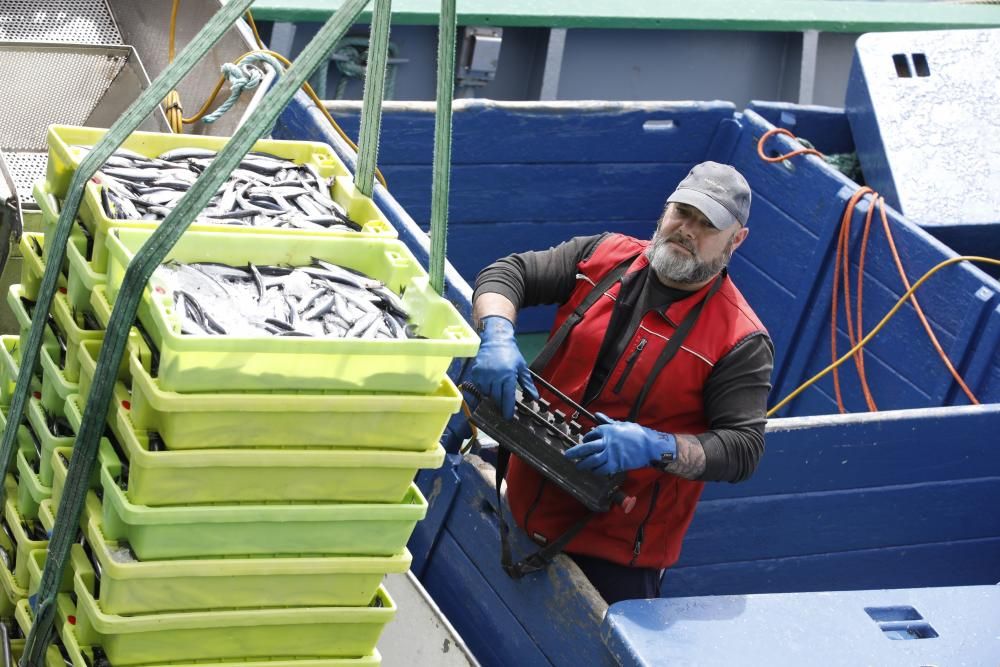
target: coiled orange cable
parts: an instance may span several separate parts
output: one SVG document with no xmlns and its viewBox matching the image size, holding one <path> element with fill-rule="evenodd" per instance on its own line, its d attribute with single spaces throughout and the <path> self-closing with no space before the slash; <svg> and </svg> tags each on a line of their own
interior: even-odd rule
<svg viewBox="0 0 1000 667">
<path fill-rule="evenodd" d="M 780 162 L 801 154 L 811 154 L 823 158 L 823 154 L 817 150 L 804 147 L 792 151 L 788 153 L 771 157 L 766 155 L 763 151 L 764 143 L 772 136 L 779 134 L 786 135 L 793 139 L 797 139 L 790 131 L 784 128 L 773 128 L 765 133 L 759 140 L 757 146 L 757 152 L 760 159 L 770 163 Z"/>
<path fill-rule="evenodd" d="M 911 287 L 894 241 L 885 211 L 884 198 L 868 186 L 862 186 L 854 193 L 845 207 L 838 236 L 831 302 L 831 350 L 833 362 L 837 360 L 837 329 L 839 280 L 842 271 L 844 279 L 844 295 L 847 331 L 867 407 L 871 411 L 878 411 L 866 379 L 861 341 L 865 339 L 862 322 L 864 264 L 874 210 L 878 208 L 891 253 L 906 291 L 910 292 Z M 851 220 L 857 203 L 869 192 L 872 196 L 866 216 L 861 245 L 857 279 L 857 331 L 855 336 L 851 313 L 849 277 L 849 247 Z M 980 403 L 959 373 L 938 340 L 924 314 L 914 294 L 910 293 L 909 299 L 934 348 L 950 373 L 973 405 Z M 764 134 L 757 142 L 757 154 L 763 161 L 771 163 L 780 162 L 801 154 L 812 154 L 822 158 L 823 154 L 817 150 L 803 147 L 781 155 L 767 156 L 764 152 L 764 144 L 772 135 L 783 134 L 795 139 L 794 135 L 785 128 L 774 128 Z M 832 369 L 835 396 L 840 412 L 845 412 L 836 365 Z"/>
<path fill-rule="evenodd" d="M 873 199 L 866 214 L 861 243 L 857 279 L 857 313 L 856 317 L 857 335 L 849 340 L 853 348 L 863 337 L 863 306 L 864 266 L 874 210 L 875 201 L 882 201 L 881 197 L 873 192 Z M 864 348 L 858 350 L 855 361 L 862 384 L 862 391 L 869 410 L 875 413 L 878 409 L 867 381 L 864 363 Z"/>
</svg>

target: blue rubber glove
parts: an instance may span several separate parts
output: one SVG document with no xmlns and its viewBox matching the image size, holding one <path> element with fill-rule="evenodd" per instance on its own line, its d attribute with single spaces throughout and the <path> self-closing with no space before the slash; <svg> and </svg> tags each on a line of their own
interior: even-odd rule
<svg viewBox="0 0 1000 667">
<path fill-rule="evenodd" d="M 466 416 L 464 411 L 458 410 L 448 421 L 448 425 L 444 427 L 444 431 L 441 435 L 440 443 L 444 450 L 450 454 L 457 454 L 462 448 L 462 443 L 472 437 L 472 429 Z"/>
<path fill-rule="evenodd" d="M 458 412 L 452 415 L 445 428 L 439 441 L 448 454 L 455 454 L 459 453 L 463 444 L 472 434 L 472 429 L 464 410 L 460 408 Z M 470 410 L 475 410 L 477 403 L 476 399 L 467 392 L 462 390 L 463 397 L 469 405 Z"/>
<path fill-rule="evenodd" d="M 582 443 L 564 451 L 565 456 L 575 460 L 578 468 L 600 474 L 612 475 L 624 471 L 646 467 L 656 463 L 675 459 L 677 454 L 677 443 L 674 435 L 653 430 L 633 422 L 617 421 L 611 419 L 601 413 L 597 413 L 597 417 L 607 422 L 596 427 L 585 435 Z M 664 459 L 664 454 L 669 454 L 668 458 Z"/>
<path fill-rule="evenodd" d="M 481 345 L 468 373 L 467 379 L 483 393 L 490 396 L 500 406 L 502 416 L 506 419 L 512 419 L 515 405 L 515 390 L 518 383 L 534 399 L 538 399 L 538 393 L 532 381 L 528 366 L 517 346 L 514 336 L 514 325 L 502 316 L 489 316 L 482 319 Z"/>
</svg>

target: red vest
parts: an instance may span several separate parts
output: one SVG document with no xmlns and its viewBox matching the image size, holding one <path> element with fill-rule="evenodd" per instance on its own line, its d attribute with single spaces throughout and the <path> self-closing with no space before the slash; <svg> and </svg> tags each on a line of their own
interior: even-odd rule
<svg viewBox="0 0 1000 667">
<path fill-rule="evenodd" d="M 627 514 L 618 506 L 593 517 L 564 550 L 637 567 L 666 568 L 676 561 L 703 485 L 649 467 L 629 472 L 622 490 L 638 499 L 632 512 Z M 636 419 L 642 425 L 666 433 L 699 434 L 709 429 L 703 411 L 703 386 L 715 363 L 744 338 L 765 329 L 728 276 L 708 301 L 681 347 L 657 378 Z M 615 419 L 626 420 L 633 404 L 667 341 L 688 312 L 704 298 L 712 282 L 697 293 L 670 306 L 665 313 L 652 311 L 646 315 L 611 372 L 600 394 L 586 406 L 591 412 L 602 412 Z M 527 534 L 544 543 L 555 540 L 589 511 L 583 505 L 545 479 L 514 455 L 507 476 L 507 498 L 515 520 Z M 540 374 L 575 401 L 581 402 L 622 284 L 619 280 L 587 311 Z M 626 272 L 631 273 L 649 266 L 643 251 L 649 243 L 614 233 L 601 242 L 590 258 L 578 264 L 577 287 L 557 312 L 553 333 L 607 273 L 630 257 L 638 255 Z"/>
</svg>

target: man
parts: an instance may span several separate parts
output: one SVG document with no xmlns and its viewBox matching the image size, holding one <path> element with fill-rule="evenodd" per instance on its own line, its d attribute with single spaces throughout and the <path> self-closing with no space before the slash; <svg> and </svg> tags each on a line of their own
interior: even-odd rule
<svg viewBox="0 0 1000 667">
<path fill-rule="evenodd" d="M 658 597 L 661 571 L 675 562 L 705 481 L 743 481 L 753 473 L 763 451 L 765 412 L 774 350 L 767 332 L 725 271 L 730 255 L 747 239 L 751 192 L 745 179 L 731 166 L 708 162 L 696 165 L 670 196 L 651 242 L 616 234 L 574 238 L 548 251 L 519 253 L 499 260 L 478 275 L 472 314 L 483 343 L 465 378 L 496 401 L 507 418 L 513 416 L 516 385 L 535 398 L 538 394 L 514 338 L 514 320 L 520 307 L 549 303 L 561 303 L 548 343 L 531 368 L 604 421 L 565 453 L 580 468 L 600 474 L 628 473 L 622 490 L 638 499 L 631 513 L 617 507 L 596 515 L 513 456 L 507 478 L 507 497 L 515 522 L 538 543 L 544 546 L 575 530 L 565 549 L 609 603 L 624 599 Z"/>
</svg>

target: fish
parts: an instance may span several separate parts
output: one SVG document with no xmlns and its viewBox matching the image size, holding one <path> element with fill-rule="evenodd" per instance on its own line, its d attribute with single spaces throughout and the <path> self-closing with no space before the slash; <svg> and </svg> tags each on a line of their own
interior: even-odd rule
<svg viewBox="0 0 1000 667">
<path fill-rule="evenodd" d="M 247 154 L 195 220 L 205 224 L 232 225 L 279 229 L 362 231 L 363 226 L 350 218 L 346 208 L 331 198 L 332 178 L 323 178 L 313 164 L 298 165 L 289 160 L 261 152 L 252 152 Z M 100 168 L 101 202 L 106 216 L 114 220 L 131 220 L 160 221 L 166 217 L 216 156 L 216 151 L 197 147 L 185 147 L 169 150 L 156 157 L 148 157 L 120 147 Z"/>
<path fill-rule="evenodd" d="M 412 338 L 415 327 L 400 297 L 383 283 L 360 272 L 313 257 L 310 264 L 301 266 L 248 264 L 239 267 L 211 262 L 186 264 L 172 260 L 158 266 L 153 279 L 172 299 L 181 335 L 254 337 L 262 335 L 355 338 L 368 340 Z"/>
</svg>

